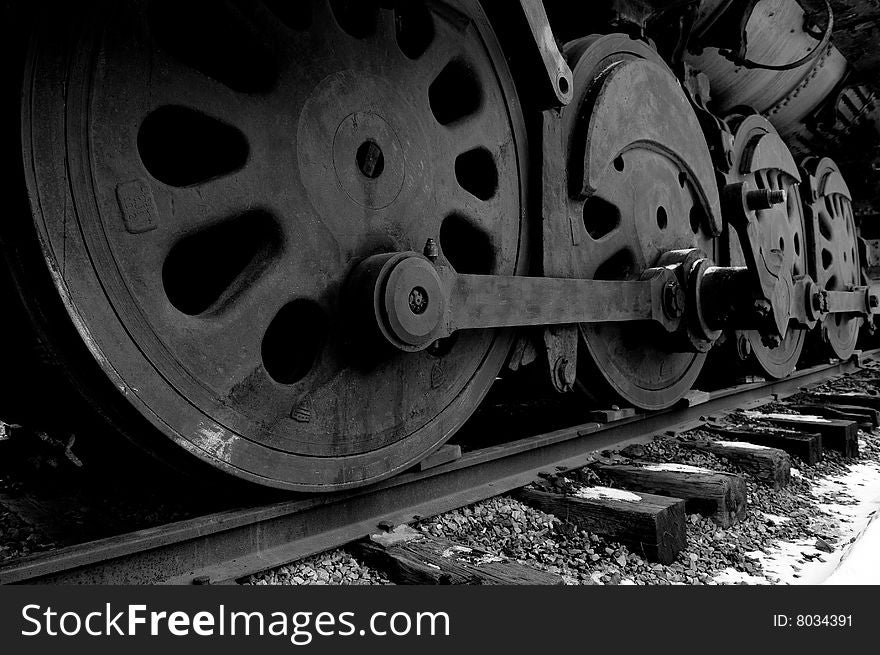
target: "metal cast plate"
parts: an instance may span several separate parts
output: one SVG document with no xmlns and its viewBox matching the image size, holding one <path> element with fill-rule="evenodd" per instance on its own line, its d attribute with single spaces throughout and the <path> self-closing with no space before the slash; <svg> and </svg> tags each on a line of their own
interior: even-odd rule
<svg viewBox="0 0 880 655">
<path fill-rule="evenodd" d="M 563 125 L 568 142 L 569 209 L 579 242 L 574 249 L 572 276 L 593 279 L 635 279 L 668 251 L 696 248 L 712 254 L 712 235 L 720 231 L 720 209 L 712 162 L 698 122 L 675 77 L 652 49 L 625 36 L 582 39 L 567 46 L 567 54 L 575 75 L 576 102 L 564 110 Z M 604 386 L 631 405 L 647 409 L 661 409 L 676 403 L 691 387 L 705 362 L 705 354 L 673 352 L 662 328 L 656 325 L 603 324 L 580 327 L 588 357 L 581 357 L 580 382 L 588 391 L 601 393 Z"/>
</svg>

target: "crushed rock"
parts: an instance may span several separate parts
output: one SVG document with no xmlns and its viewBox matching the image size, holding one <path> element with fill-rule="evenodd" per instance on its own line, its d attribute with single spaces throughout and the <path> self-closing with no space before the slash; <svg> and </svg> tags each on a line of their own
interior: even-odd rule
<svg viewBox="0 0 880 655">
<path fill-rule="evenodd" d="M 387 585 L 391 584 L 385 575 L 360 563 L 347 551 L 339 549 L 313 556 L 303 560 L 249 577 L 241 584 L 250 585 Z"/>
</svg>

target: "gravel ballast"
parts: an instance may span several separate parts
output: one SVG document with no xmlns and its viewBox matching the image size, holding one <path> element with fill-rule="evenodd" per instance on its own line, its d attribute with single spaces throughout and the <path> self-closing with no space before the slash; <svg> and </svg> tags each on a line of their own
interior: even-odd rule
<svg viewBox="0 0 880 655">
<path fill-rule="evenodd" d="M 251 585 L 386 585 L 391 583 L 383 574 L 361 564 L 350 554 L 344 550 L 339 549 L 321 554 L 272 570 L 251 576 L 242 584 Z"/>
<path fill-rule="evenodd" d="M 711 433 L 697 429 L 676 437 L 659 436 L 649 443 L 631 446 L 618 453 L 602 452 L 601 462 L 676 463 L 743 475 L 747 482 L 748 517 L 730 528 L 722 529 L 709 519 L 695 514 L 687 517 L 688 546 L 673 564 L 667 566 L 649 562 L 622 545 L 590 533 L 530 507 L 509 496 L 501 496 L 424 521 L 415 526 L 427 535 L 477 548 L 562 576 L 566 584 L 695 585 L 816 582 L 802 572 L 813 564 L 830 569 L 857 536 L 854 518 L 841 509 L 860 504 L 856 487 L 848 488 L 846 475 L 859 466 L 875 466 L 880 479 L 880 431 L 860 432 L 860 460 L 846 460 L 836 452 L 826 451 L 824 460 L 809 468 L 794 457 L 790 486 L 776 492 L 765 487 L 723 458 L 684 447 L 682 442 L 713 438 Z M 350 584 L 349 578 L 337 574 L 340 560 L 356 570 L 360 565 L 344 551 L 335 551 L 250 579 L 251 584 L 323 584 L 330 576 L 330 583 Z M 615 486 L 588 468 L 543 480 L 542 489 L 571 494 L 584 485 Z M 866 392 L 876 386 L 876 371 L 868 370 L 821 386 L 823 390 Z M 789 558 L 784 579 L 774 565 L 765 565 L 770 553 L 787 549 Z M 360 570 L 353 579 L 367 584 L 388 582 L 379 572 Z M 732 424 L 754 428 L 762 424 L 737 411 L 726 420 Z M 765 406 L 768 411 L 789 411 L 783 402 Z"/>
</svg>

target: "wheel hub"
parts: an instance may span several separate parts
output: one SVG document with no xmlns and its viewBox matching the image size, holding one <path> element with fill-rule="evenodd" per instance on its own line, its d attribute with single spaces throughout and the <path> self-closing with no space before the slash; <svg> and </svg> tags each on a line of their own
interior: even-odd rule
<svg viewBox="0 0 880 655">
<path fill-rule="evenodd" d="M 362 206 L 371 209 L 382 209 L 395 200 L 401 191 L 404 180 L 404 165 L 399 138 L 384 119 L 372 113 L 351 114 L 337 129 L 333 145 L 334 167 L 338 183 L 350 198 Z"/>
<path fill-rule="evenodd" d="M 400 196 L 407 178 L 407 168 L 416 162 L 431 165 L 411 156 L 413 146 L 427 147 L 428 141 L 421 124 L 421 118 L 388 82 L 372 76 L 361 79 L 359 75 L 347 71 L 331 75 L 320 82 L 316 91 L 305 103 L 299 123 L 297 138 L 297 149 L 300 175 L 311 199 L 319 205 L 322 217 L 341 214 L 353 202 L 359 209 L 384 210 Z M 405 127 L 410 153 L 404 151 L 396 126 Z M 386 116 L 384 107 L 399 108 L 394 114 Z M 344 222 L 332 229 L 344 231 L 348 230 Z M 336 184 L 327 184 L 329 174 L 335 178 Z M 409 171 L 410 182 L 419 174 Z M 423 173 L 430 178 L 432 172 L 430 168 Z M 346 195 L 343 199 L 339 197 L 340 190 Z"/>
</svg>

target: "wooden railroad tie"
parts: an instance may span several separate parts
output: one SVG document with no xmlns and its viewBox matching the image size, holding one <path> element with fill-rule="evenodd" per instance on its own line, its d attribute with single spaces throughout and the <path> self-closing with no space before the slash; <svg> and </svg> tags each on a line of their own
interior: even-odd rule
<svg viewBox="0 0 880 655">
<path fill-rule="evenodd" d="M 880 411 L 867 407 L 851 405 L 814 403 L 798 403 L 787 407 L 802 414 L 854 421 L 869 429 L 880 426 Z"/>
<path fill-rule="evenodd" d="M 368 565 L 386 573 L 391 580 L 398 584 L 436 585 L 562 585 L 563 581 L 561 576 L 547 572 L 498 556 L 494 556 L 482 550 L 431 537 L 407 526 L 400 526 L 392 531 L 373 535 L 367 539 L 350 546 L 356 557 Z"/>
<path fill-rule="evenodd" d="M 785 414 L 754 412 L 744 412 L 747 417 L 768 422 L 774 425 L 811 433 L 818 433 L 822 435 L 823 449 L 839 451 L 846 457 L 857 458 L 859 453 L 858 438 L 858 424 L 853 421 L 792 414 Z"/>
<path fill-rule="evenodd" d="M 586 487 L 574 496 L 529 489 L 521 490 L 515 494 L 518 499 L 540 510 L 576 524 L 580 528 L 626 545 L 630 550 L 648 560 L 668 564 L 673 563 L 687 544 L 685 500 L 646 493 L 637 493 L 601 487 Z"/>
<path fill-rule="evenodd" d="M 599 465 L 595 469 L 629 491 L 643 492 L 684 499 L 687 513 L 698 513 L 710 518 L 722 527 L 729 527 L 746 516 L 747 510 L 746 484 L 743 478 L 734 474 L 678 464 L 650 464 L 643 466 L 617 465 Z"/>
<path fill-rule="evenodd" d="M 789 455 L 783 450 L 750 443 L 722 441 L 706 441 L 682 442 L 681 446 L 708 452 L 727 459 L 732 463 L 750 474 L 760 482 L 777 490 L 785 487 L 789 484 L 791 464 Z"/>
<path fill-rule="evenodd" d="M 756 428 L 707 426 L 704 430 L 726 440 L 732 440 L 780 449 L 792 456 L 798 457 L 806 464 L 811 466 L 817 464 L 823 458 L 823 442 L 822 435 L 818 433 L 811 434 L 785 428 Z"/>
<path fill-rule="evenodd" d="M 832 404 L 851 405 L 865 407 L 880 411 L 880 395 L 853 392 L 845 393 L 815 392 L 808 392 L 807 396 L 811 401 L 826 404 Z"/>
</svg>

